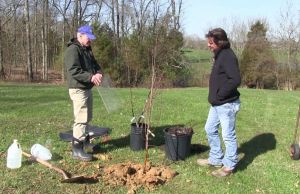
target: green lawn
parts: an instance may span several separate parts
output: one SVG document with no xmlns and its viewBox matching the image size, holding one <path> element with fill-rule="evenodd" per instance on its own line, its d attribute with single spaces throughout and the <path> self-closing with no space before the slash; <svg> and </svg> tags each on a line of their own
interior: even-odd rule
<svg viewBox="0 0 300 194">
<path fill-rule="evenodd" d="M 212 56 L 211 52 L 207 49 L 199 50 L 201 49 L 183 49 L 184 56 L 186 57 L 188 61 L 193 62 L 201 62 L 201 60 L 207 60 L 211 59 Z"/>
<path fill-rule="evenodd" d="M 203 129 L 209 108 L 207 101 L 207 88 L 186 88 L 184 89 L 163 89 L 156 98 L 153 111 L 152 128 L 156 136 L 151 144 L 155 145 L 149 151 L 151 163 L 168 165 L 179 173 L 175 178 L 166 184 L 157 188 L 153 193 L 292 193 L 300 193 L 300 161 L 294 161 L 289 158 L 288 149 L 293 140 L 296 116 L 300 100 L 300 91 L 292 92 L 265 90 L 240 89 L 242 105 L 237 121 L 237 133 L 239 145 L 239 151 L 242 157 L 234 175 L 224 178 L 211 177 L 210 173 L 213 169 L 199 166 L 195 163 L 197 158 L 206 158 L 208 154 L 206 135 Z M 0 86 L 0 125 L 1 135 L 0 154 L 1 164 L 0 193 L 127 193 L 126 188 L 114 188 L 104 185 L 100 178 L 98 183 L 90 184 L 72 184 L 60 183 L 62 176 L 36 163 L 31 164 L 24 156 L 21 169 L 11 170 L 6 168 L 6 150 L 15 138 L 19 140 L 23 150 L 29 152 L 32 145 L 38 143 L 48 146 L 51 150 L 53 157 L 52 163 L 65 169 L 74 174 L 90 174 L 99 173 L 98 164 L 105 166 L 126 161 L 143 162 L 144 158 L 144 151 L 135 152 L 130 150 L 129 141 L 131 112 L 130 89 L 117 89 L 116 93 L 122 100 L 121 110 L 108 114 L 96 90 L 94 90 L 94 118 L 92 124 L 110 127 L 112 139 L 109 143 L 102 146 L 102 152 L 111 155 L 112 160 L 100 160 L 84 163 L 73 160 L 70 153 L 71 149 L 69 144 L 59 140 L 58 132 L 69 130 L 72 123 L 72 108 L 65 86 L 1 84 Z M 192 152 L 190 156 L 184 161 L 173 162 L 166 159 L 164 153 L 159 146 L 164 143 L 162 130 L 168 126 L 183 125 L 193 127 L 195 132 L 192 138 L 192 144 L 201 144 L 202 151 Z M 148 89 L 132 89 L 135 114 L 139 114 L 142 110 L 148 93 Z M 146 192 L 139 189 L 139 193 Z"/>
</svg>

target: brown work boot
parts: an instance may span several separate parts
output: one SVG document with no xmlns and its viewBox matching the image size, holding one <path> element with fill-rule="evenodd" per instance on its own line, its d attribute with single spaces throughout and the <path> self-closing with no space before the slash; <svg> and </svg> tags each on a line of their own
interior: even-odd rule
<svg viewBox="0 0 300 194">
<path fill-rule="evenodd" d="M 197 162 L 198 165 L 203 166 L 211 166 L 218 167 L 222 167 L 222 164 L 216 164 L 216 165 L 209 163 L 209 160 L 207 159 L 198 159 Z"/>
<path fill-rule="evenodd" d="M 225 177 L 231 175 L 233 172 L 233 170 L 227 169 L 229 168 L 223 166 L 223 167 L 219 169 L 212 172 L 211 174 L 216 177 Z"/>
</svg>

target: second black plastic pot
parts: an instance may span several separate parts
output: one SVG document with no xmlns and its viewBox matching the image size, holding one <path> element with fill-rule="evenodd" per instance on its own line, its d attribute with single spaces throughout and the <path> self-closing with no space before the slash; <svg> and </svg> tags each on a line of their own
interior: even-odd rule
<svg viewBox="0 0 300 194">
<path fill-rule="evenodd" d="M 168 128 L 164 130 L 165 144 L 165 152 L 168 159 L 175 161 L 179 160 L 183 160 L 190 154 L 191 140 L 193 133 L 193 131 L 190 131 L 192 132 L 186 134 L 180 133 L 181 134 L 174 133 L 169 132 L 169 128 Z"/>
</svg>

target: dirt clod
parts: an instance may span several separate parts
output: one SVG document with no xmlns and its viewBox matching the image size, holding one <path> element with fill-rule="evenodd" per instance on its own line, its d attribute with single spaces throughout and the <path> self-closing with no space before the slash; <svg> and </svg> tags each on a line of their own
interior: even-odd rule
<svg viewBox="0 0 300 194">
<path fill-rule="evenodd" d="M 124 163 L 116 164 L 103 168 L 103 179 L 105 184 L 113 186 L 126 186 L 129 193 L 135 193 L 137 189 L 142 188 L 148 191 L 151 191 L 155 189 L 155 187 L 163 184 L 167 182 L 177 175 L 177 172 L 165 166 L 152 166 L 149 162 L 146 169 L 143 164 L 128 162 Z"/>
</svg>

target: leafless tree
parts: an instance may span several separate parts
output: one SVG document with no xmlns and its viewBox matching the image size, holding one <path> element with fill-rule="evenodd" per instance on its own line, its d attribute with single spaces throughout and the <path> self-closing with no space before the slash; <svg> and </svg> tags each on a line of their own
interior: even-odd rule
<svg viewBox="0 0 300 194">
<path fill-rule="evenodd" d="M 1 0 L 0 5 L 1 37 L 0 54 L 0 72 L 5 72 L 4 69 L 8 66 L 13 75 L 21 72 L 23 77 L 30 71 L 34 79 L 38 79 L 49 80 L 49 72 L 53 69 L 61 68 L 61 75 L 64 80 L 64 70 L 62 58 L 67 39 L 74 37 L 77 29 L 79 25 L 90 24 L 94 24 L 99 28 L 94 31 L 101 34 L 104 26 L 109 34 L 109 38 L 113 41 L 113 47 L 110 53 L 115 53 L 110 62 L 114 63 L 120 72 L 124 71 L 125 67 L 130 67 L 131 71 L 128 75 L 134 75 L 137 81 L 141 73 L 148 72 L 150 68 L 150 63 L 146 64 L 148 57 L 151 57 L 151 50 L 153 43 L 152 37 L 157 33 L 164 34 L 159 41 L 162 48 L 167 46 L 161 42 L 167 43 L 166 38 L 169 34 L 171 29 L 180 30 L 181 26 L 180 19 L 182 12 L 182 0 L 49 0 Z M 31 54 L 31 68 L 28 69 L 28 54 Z M 166 58 L 161 52 L 158 58 Z M 133 41 L 128 46 L 128 41 Z M 10 79 L 18 78 L 12 76 Z M 28 46 L 31 46 L 29 53 Z"/>
<path fill-rule="evenodd" d="M 177 0 L 179 1 L 173 0 L 171 0 L 172 13 L 173 21 L 173 26 L 174 24 L 173 28 L 179 30 L 181 26 L 180 27 L 181 21 L 180 23 L 182 8 L 182 0 Z"/>
<path fill-rule="evenodd" d="M 287 90 L 293 90 L 295 86 L 296 77 L 293 73 L 296 68 L 297 62 L 296 56 L 299 51 L 300 37 L 300 24 L 297 16 L 297 12 L 294 8 L 293 3 L 287 0 L 285 8 L 280 10 L 280 15 L 279 26 L 275 32 L 275 37 L 277 37 L 277 45 L 279 50 L 285 51 L 286 55 L 285 60 L 281 62 L 285 65 L 284 72 L 284 84 L 283 88 Z"/>
<path fill-rule="evenodd" d="M 17 10 L 20 5 L 20 0 L 18 2 L 14 1 L 12 4 L 13 12 L 13 40 L 12 44 L 13 48 L 12 57 L 13 62 L 12 66 L 15 67 L 16 67 L 17 59 L 17 30 L 18 24 L 17 19 L 18 21 L 17 14 Z"/>
<path fill-rule="evenodd" d="M 48 80 L 48 65 L 49 67 L 48 60 L 48 29 L 49 25 L 48 21 L 49 8 L 49 4 L 48 0 L 44 0 L 42 5 L 43 5 L 42 11 L 43 9 L 42 22 L 42 30 L 41 34 L 42 42 L 42 76 L 43 80 Z"/>
<path fill-rule="evenodd" d="M 21 0 L 8 0 L 4 1 L 1 1 L 0 4 L 0 35 L 1 33 L 0 40 L 1 44 L 0 45 L 0 79 L 5 79 L 6 75 L 5 76 L 4 63 L 3 65 L 4 61 L 3 50 L 5 49 L 3 45 L 5 45 L 2 43 L 6 42 L 2 39 L 4 38 L 3 34 L 4 34 L 5 27 L 12 19 L 13 17 L 14 23 L 13 21 L 14 26 L 13 35 L 15 38 L 15 32 L 16 26 L 17 26 L 15 22 L 16 14 L 16 9 L 20 7 L 21 3 Z M 16 51 L 14 51 L 13 59 L 14 60 L 13 64 L 15 65 L 15 55 Z M 16 42 L 14 38 L 13 44 L 13 48 L 15 48 L 16 44 Z"/>
<path fill-rule="evenodd" d="M 70 25 L 67 19 L 67 12 L 70 6 L 71 2 L 71 0 L 64 0 L 62 6 L 60 5 L 60 1 L 53 0 L 52 3 L 52 5 L 56 8 L 58 12 L 62 17 L 63 18 L 62 25 L 62 37 L 61 48 L 61 52 L 64 52 L 66 43 L 66 27 L 70 28 Z M 65 80 L 65 69 L 63 64 L 62 67 L 61 72 L 62 76 L 62 80 Z M 62 55 L 63 57 L 63 54 Z"/>
<path fill-rule="evenodd" d="M 232 18 L 232 19 L 228 27 L 228 33 L 231 43 L 232 47 L 235 51 L 235 52 L 239 58 L 245 46 L 247 39 L 247 33 L 249 29 L 249 25 L 248 25 L 243 21 L 242 21 L 237 18 Z"/>
<path fill-rule="evenodd" d="M 38 45 L 38 35 L 37 37 L 38 33 L 38 6 L 39 2 L 40 1 L 36 0 L 34 2 L 34 25 L 33 46 L 34 55 L 33 58 L 33 65 L 34 73 L 37 74 L 38 60 L 38 50 L 39 52 Z"/>
<path fill-rule="evenodd" d="M 27 56 L 26 54 L 27 62 L 27 74 L 29 81 L 31 81 L 33 80 L 32 65 L 31 45 L 31 40 L 30 36 L 31 32 L 30 25 L 29 8 L 29 1 L 27 0 L 25 0 L 25 5 L 24 10 L 26 21 L 26 44 Z"/>
<path fill-rule="evenodd" d="M 132 0 L 128 2 L 131 2 L 134 12 L 134 16 L 136 16 L 133 18 L 135 22 L 134 21 L 137 31 L 141 38 L 143 38 L 143 36 L 144 28 L 149 18 L 149 9 L 150 5 L 153 0 L 144 0 L 138 1 Z"/>
<path fill-rule="evenodd" d="M 252 25 L 253 21 L 245 21 L 241 20 L 241 18 L 232 16 L 234 17 L 226 18 L 224 18 L 222 19 L 220 27 L 222 27 L 227 33 L 230 40 L 232 49 L 233 49 L 238 57 L 240 57 L 243 50 L 245 46 L 247 39 L 247 34 L 249 30 L 251 25 Z M 264 19 L 260 19 L 258 20 L 265 21 L 265 19 Z"/>
</svg>

